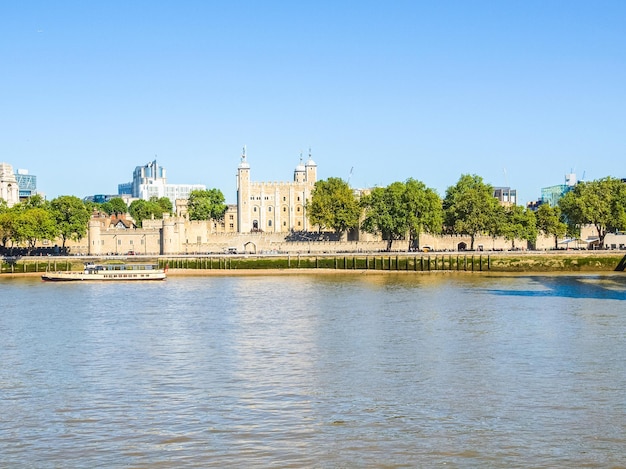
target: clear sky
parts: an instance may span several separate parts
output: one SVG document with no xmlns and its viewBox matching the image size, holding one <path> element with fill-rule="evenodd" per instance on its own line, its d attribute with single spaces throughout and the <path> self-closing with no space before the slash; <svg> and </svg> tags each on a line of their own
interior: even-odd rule
<svg viewBox="0 0 626 469">
<path fill-rule="evenodd" d="M 492 185 L 517 187 L 520 204 L 539 198 L 541 187 L 563 183 L 565 173 L 573 171 L 589 180 L 609 176 L 626 178 L 626 1 L 527 0 L 495 1 L 324 1 L 151 1 L 23 1 L 0 2 L 0 160 L 38 176 L 38 187 L 48 197 L 116 193 L 118 183 L 131 181 L 134 168 L 155 159 L 167 169 L 168 183 L 198 183 L 221 189 L 229 203 L 236 202 L 236 170 L 245 144 L 253 181 L 291 181 L 301 152 L 307 157 L 310 146 L 321 179 L 339 176 L 358 188 L 387 185 L 413 176 L 441 194 L 464 174 L 476 174 Z"/>
</svg>

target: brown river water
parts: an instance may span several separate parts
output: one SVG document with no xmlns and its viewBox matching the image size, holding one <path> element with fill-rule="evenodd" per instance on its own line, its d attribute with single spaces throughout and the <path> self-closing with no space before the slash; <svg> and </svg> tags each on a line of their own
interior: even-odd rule
<svg viewBox="0 0 626 469">
<path fill-rule="evenodd" d="M 358 274 L 327 275 L 172 277 L 164 282 L 112 283 L 44 283 L 36 278 L 0 278 L 0 467 L 129 467 L 133 468 L 226 467 L 334 468 L 339 467 L 626 467 L 626 275 L 540 275 Z"/>
</svg>

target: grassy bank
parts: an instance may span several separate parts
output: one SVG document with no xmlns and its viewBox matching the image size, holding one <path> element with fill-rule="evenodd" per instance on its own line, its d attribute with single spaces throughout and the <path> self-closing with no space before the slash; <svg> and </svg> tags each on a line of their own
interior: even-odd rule
<svg viewBox="0 0 626 469">
<path fill-rule="evenodd" d="M 493 272 L 594 272 L 623 270 L 626 260 L 624 252 L 598 251 L 557 251 L 559 252 L 453 253 L 394 253 L 323 255 L 281 255 L 173 256 L 145 257 L 141 256 L 123 257 L 38 257 L 4 258 L 0 266 L 0 274 L 14 274 L 64 270 L 82 270 L 84 262 L 90 261 L 100 263 L 156 263 L 171 270 L 204 271 L 314 269 L 428 272 L 435 271 Z"/>
</svg>

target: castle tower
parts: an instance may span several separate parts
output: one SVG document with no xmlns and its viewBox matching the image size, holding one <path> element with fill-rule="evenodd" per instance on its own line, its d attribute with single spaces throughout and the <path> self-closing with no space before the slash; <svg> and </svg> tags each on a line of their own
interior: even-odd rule
<svg viewBox="0 0 626 469">
<path fill-rule="evenodd" d="M 241 161 L 238 167 L 237 180 L 237 204 L 238 232 L 248 232 L 251 230 L 250 209 L 250 167 L 246 158 L 246 147 L 244 146 L 241 158 Z"/>
<path fill-rule="evenodd" d="M 8 207 L 11 207 L 19 202 L 19 187 L 12 166 L 7 163 L 0 163 L 0 199 L 1 199 L 7 202 Z"/>
<path fill-rule="evenodd" d="M 311 149 L 309 147 L 309 155 L 308 160 L 305 166 L 306 174 L 306 181 L 309 185 L 313 186 L 317 180 L 317 165 L 312 159 Z"/>
<path fill-rule="evenodd" d="M 301 183 L 305 182 L 306 178 L 306 169 L 302 161 L 302 152 L 300 155 L 300 161 L 298 165 L 296 167 L 294 171 L 294 182 L 297 183 Z"/>
<path fill-rule="evenodd" d="M 88 253 L 91 255 L 101 255 L 101 248 L 102 244 L 101 235 L 102 217 L 99 216 L 98 218 L 91 218 L 88 223 Z"/>
<path fill-rule="evenodd" d="M 178 234 L 175 229 L 176 225 L 174 219 L 170 217 L 164 217 L 163 222 L 162 234 L 161 243 L 162 241 L 161 253 L 164 255 L 174 254 L 179 252 L 179 243 Z"/>
</svg>

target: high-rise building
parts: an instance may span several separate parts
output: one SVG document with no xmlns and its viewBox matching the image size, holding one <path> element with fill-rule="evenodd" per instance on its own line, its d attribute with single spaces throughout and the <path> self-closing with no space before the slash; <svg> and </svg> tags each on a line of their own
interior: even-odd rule
<svg viewBox="0 0 626 469">
<path fill-rule="evenodd" d="M 18 184 L 19 190 L 19 196 L 20 200 L 24 200 L 28 199 L 37 193 L 37 179 L 35 175 L 31 175 L 28 170 L 24 169 L 18 169 L 15 175 Z"/>
<path fill-rule="evenodd" d="M 578 181 L 576 176 L 573 172 L 565 175 L 565 183 L 557 185 L 546 187 L 541 189 L 541 203 L 547 203 L 553 207 L 557 205 L 560 198 L 562 198 L 565 194 L 573 189 L 576 185 Z"/>
<path fill-rule="evenodd" d="M 171 202 L 174 207 L 177 199 L 187 199 L 192 190 L 206 190 L 206 186 L 202 184 L 168 184 L 166 177 L 166 170 L 154 160 L 143 166 L 137 166 L 133 173 L 133 181 L 128 183 L 123 183 L 118 185 L 118 195 L 130 195 L 135 198 L 139 199 L 148 200 L 153 197 L 161 198 L 166 196 Z"/>
<path fill-rule="evenodd" d="M 517 204 L 517 196 L 516 189 L 512 189 L 509 187 L 495 187 L 493 191 L 494 197 L 498 199 L 501 205 L 506 206 L 511 206 Z"/>
</svg>

